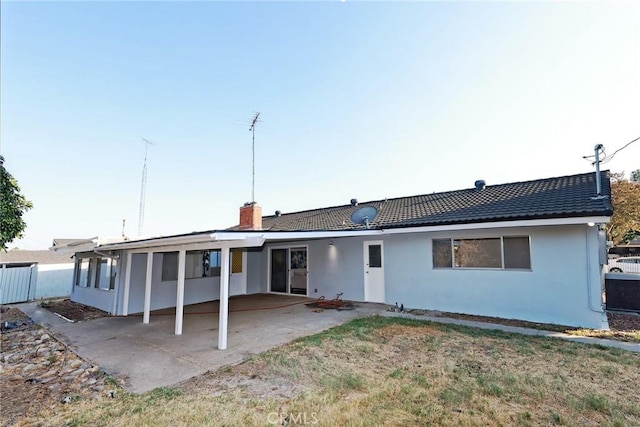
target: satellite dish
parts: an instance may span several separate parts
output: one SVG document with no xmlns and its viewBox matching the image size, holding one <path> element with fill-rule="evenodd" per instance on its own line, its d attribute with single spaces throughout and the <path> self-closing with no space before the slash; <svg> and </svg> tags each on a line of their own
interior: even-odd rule
<svg viewBox="0 0 640 427">
<path fill-rule="evenodd" d="M 351 215 L 351 219 L 353 223 L 362 225 L 363 223 L 367 229 L 371 228 L 369 227 L 370 222 L 374 220 L 378 212 L 376 208 L 371 206 L 367 206 L 357 210 Z"/>
</svg>

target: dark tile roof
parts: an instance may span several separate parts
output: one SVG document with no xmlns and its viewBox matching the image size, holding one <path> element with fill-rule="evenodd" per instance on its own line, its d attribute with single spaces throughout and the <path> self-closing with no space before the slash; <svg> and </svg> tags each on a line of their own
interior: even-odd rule
<svg viewBox="0 0 640 427">
<path fill-rule="evenodd" d="M 56 264 L 73 263 L 74 261 L 69 254 L 61 254 L 46 250 L 13 250 L 5 252 L 0 251 L 0 264 L 28 263 L 49 264 Z"/>
<path fill-rule="evenodd" d="M 596 191 L 595 173 L 591 173 L 488 186 L 481 190 L 468 189 L 359 203 L 358 206 L 345 205 L 270 216 L 263 217 L 263 229 L 272 231 L 350 230 L 364 228 L 364 225 L 354 224 L 350 218 L 353 212 L 364 207 L 371 206 L 377 208 L 378 214 L 370 224 L 371 229 L 459 224 L 506 221 L 593 216 L 610 216 L 612 212 L 610 183 L 607 171 L 601 173 L 603 198 L 594 198 Z"/>
</svg>

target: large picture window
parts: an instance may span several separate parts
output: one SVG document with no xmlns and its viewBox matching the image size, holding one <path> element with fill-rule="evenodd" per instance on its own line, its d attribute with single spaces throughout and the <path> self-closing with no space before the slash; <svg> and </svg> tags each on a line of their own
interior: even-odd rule
<svg viewBox="0 0 640 427">
<path fill-rule="evenodd" d="M 190 251 L 186 252 L 185 261 L 185 278 L 190 279 L 206 277 L 215 277 L 220 276 L 221 258 L 221 254 L 220 250 L 214 250 L 210 251 Z M 171 252 L 167 253 L 163 253 L 162 266 L 162 281 L 168 281 L 177 280 L 178 276 L 178 252 Z"/>
<path fill-rule="evenodd" d="M 477 268 L 500 269 L 531 269 L 529 236 L 525 236 L 469 239 L 434 239 L 432 247 L 433 251 L 433 268 Z"/>
</svg>

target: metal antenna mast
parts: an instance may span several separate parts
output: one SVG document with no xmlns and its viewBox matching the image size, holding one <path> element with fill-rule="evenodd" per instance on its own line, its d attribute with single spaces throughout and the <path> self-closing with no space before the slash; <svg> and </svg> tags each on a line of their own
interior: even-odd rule
<svg viewBox="0 0 640 427">
<path fill-rule="evenodd" d="M 259 118 L 260 114 L 259 112 L 256 112 L 254 116 L 249 130 L 252 132 L 252 194 L 251 199 L 254 204 L 255 202 L 255 126 Z"/>
<path fill-rule="evenodd" d="M 145 206 L 146 192 L 147 170 L 147 154 L 149 145 L 153 145 L 154 144 L 145 138 L 141 138 L 145 145 L 145 154 L 143 167 L 142 171 L 141 188 L 140 198 L 139 213 L 138 232 L 138 236 L 142 236 L 143 229 Z"/>
</svg>

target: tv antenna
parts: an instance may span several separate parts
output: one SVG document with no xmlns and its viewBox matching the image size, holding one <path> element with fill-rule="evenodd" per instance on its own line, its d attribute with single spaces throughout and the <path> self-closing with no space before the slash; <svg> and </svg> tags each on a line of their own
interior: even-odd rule
<svg viewBox="0 0 640 427">
<path fill-rule="evenodd" d="M 252 119 L 251 125 L 249 129 L 252 133 L 252 194 L 251 199 L 254 204 L 255 202 L 255 127 L 260 115 L 260 112 L 256 112 Z"/>
<path fill-rule="evenodd" d="M 351 216 L 351 221 L 356 224 L 365 225 L 365 229 L 370 229 L 370 222 L 374 220 L 378 213 L 377 209 L 372 206 L 367 206 L 359 209 L 354 212 Z"/>
<path fill-rule="evenodd" d="M 138 232 L 138 236 L 142 236 L 144 219 L 145 208 L 146 194 L 147 170 L 147 154 L 149 145 L 155 145 L 150 141 L 141 137 L 142 140 L 145 144 L 145 154 L 142 172 L 141 187 L 139 210 Z"/>
</svg>

